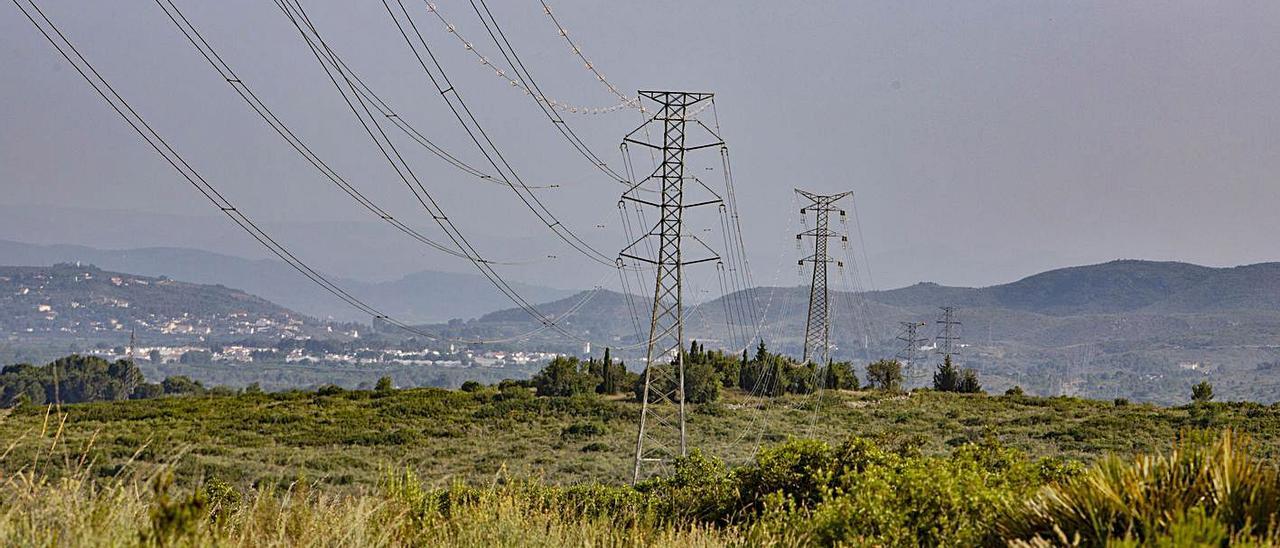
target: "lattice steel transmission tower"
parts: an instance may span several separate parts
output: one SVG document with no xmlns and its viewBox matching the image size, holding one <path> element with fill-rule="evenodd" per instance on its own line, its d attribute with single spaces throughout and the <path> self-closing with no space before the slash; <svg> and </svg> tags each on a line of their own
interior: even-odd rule
<svg viewBox="0 0 1280 548">
<path fill-rule="evenodd" d="M 939 327 L 938 333 L 935 339 L 936 343 L 936 352 L 946 358 L 950 357 L 957 353 L 958 343 L 960 339 L 959 327 L 961 326 L 961 322 L 955 319 L 955 311 L 954 307 L 948 306 L 941 307 L 942 314 L 940 319 L 936 323 Z"/>
<path fill-rule="evenodd" d="M 813 254 L 798 261 L 800 266 L 811 262 L 813 268 L 804 341 L 803 360 L 807 362 L 812 359 L 823 366 L 830 360 L 830 313 L 828 284 L 828 265 L 833 262 L 842 268 L 844 263 L 830 258 L 827 251 L 828 239 L 839 237 L 843 242 L 847 242 L 847 236 L 829 229 L 829 214 L 835 210 L 842 218 L 846 215 L 845 211 L 834 206 L 837 201 L 852 194 L 852 192 L 844 192 L 832 195 L 821 195 L 795 188 L 796 193 L 808 200 L 809 204 L 799 210 L 803 217 L 812 211 L 815 215 L 815 228 L 796 234 L 797 241 L 810 236 L 814 241 Z"/>
<path fill-rule="evenodd" d="M 712 93 L 661 91 L 639 91 L 639 97 L 657 104 L 653 116 L 624 138 L 624 144 L 633 144 L 659 151 L 661 159 L 652 174 L 630 186 L 621 198 L 659 209 L 659 220 L 649 231 L 621 251 L 621 257 L 654 265 L 656 278 L 644 376 L 644 393 L 636 443 L 633 482 L 640 480 L 647 464 L 660 467 L 675 457 L 686 455 L 683 318 L 682 304 L 682 278 L 684 267 L 693 264 L 719 260 L 719 256 L 696 236 L 683 233 L 683 212 L 688 208 L 721 203 L 720 197 L 701 184 L 712 197 L 686 201 L 684 183 L 695 178 L 685 175 L 685 152 L 724 145 L 718 135 L 703 123 L 689 116 L 691 107 L 712 99 Z M 689 258 L 681 246 L 685 240 L 698 243 L 706 252 L 706 256 Z M 688 137 L 691 130 L 710 134 L 710 142 L 691 144 Z M 649 125 L 660 125 L 661 143 L 647 142 Z M 645 239 L 657 239 L 656 257 L 643 255 L 640 248 L 653 249 Z"/>
<path fill-rule="evenodd" d="M 904 367 L 909 377 L 916 377 L 920 375 L 912 368 L 920 359 L 920 349 L 925 340 L 918 330 L 927 324 L 923 322 L 900 322 L 902 329 L 896 339 L 902 342 L 902 346 L 899 352 L 895 357 Z"/>
</svg>

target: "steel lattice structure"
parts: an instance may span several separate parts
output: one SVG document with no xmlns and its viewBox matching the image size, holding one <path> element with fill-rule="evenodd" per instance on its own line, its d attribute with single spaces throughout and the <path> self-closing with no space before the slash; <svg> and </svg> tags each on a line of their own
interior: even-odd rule
<svg viewBox="0 0 1280 548">
<path fill-rule="evenodd" d="M 686 202 L 684 188 L 686 180 L 685 156 L 688 151 L 724 145 L 718 135 L 704 124 L 688 117 L 691 107 L 712 99 L 712 93 L 661 91 L 639 91 L 640 98 L 656 103 L 655 114 L 642 125 L 624 138 L 624 142 L 660 151 L 660 162 L 650 176 L 631 185 L 621 198 L 659 209 L 659 220 L 648 232 L 622 250 L 620 259 L 630 259 L 653 265 L 656 271 L 655 286 L 644 377 L 644 395 L 637 436 L 633 481 L 640 481 L 646 464 L 659 467 L 686 453 L 682 279 L 684 267 L 693 264 L 719 260 L 719 256 L 695 236 L 683 233 L 683 212 L 688 208 L 721 203 L 720 197 L 712 192 L 713 198 Z M 707 256 L 690 259 L 683 254 L 682 243 L 686 240 L 694 241 L 707 251 Z M 648 142 L 640 137 L 651 124 L 661 125 L 661 143 Z M 695 129 L 709 133 L 712 142 L 690 145 L 687 133 Z M 640 253 L 642 241 L 657 238 L 656 257 Z M 651 189 L 646 186 L 657 186 L 658 201 L 649 198 Z"/>
<path fill-rule="evenodd" d="M 895 356 L 903 365 L 908 377 L 915 378 L 923 376 L 923 370 L 917 372 L 914 368 L 920 359 L 920 349 L 925 339 L 919 334 L 919 329 L 927 324 L 924 322 L 900 322 L 902 329 L 896 339 L 902 342 L 902 347 L 899 353 Z"/>
<path fill-rule="evenodd" d="M 800 240 L 806 237 L 814 238 L 813 254 L 799 260 L 798 264 L 812 263 L 813 267 L 804 342 L 803 361 L 812 360 L 824 365 L 830 360 L 830 313 L 828 283 L 828 265 L 833 262 L 843 268 L 843 263 L 829 257 L 827 250 L 828 239 L 837 237 L 846 242 L 848 236 L 829 230 L 829 213 L 835 211 L 842 216 L 846 215 L 845 211 L 834 206 L 837 201 L 852 194 L 852 192 L 844 192 L 832 195 L 820 195 L 795 188 L 796 193 L 808 200 L 808 204 L 800 210 L 802 216 L 812 212 L 816 215 L 814 228 L 797 234 L 795 239 Z"/>
<path fill-rule="evenodd" d="M 941 318 L 936 322 L 940 328 L 936 340 L 937 353 L 941 355 L 945 358 L 951 357 L 957 353 L 957 348 L 960 337 L 959 329 L 961 322 L 955 319 L 955 308 L 950 306 L 940 307 L 942 313 Z"/>
</svg>

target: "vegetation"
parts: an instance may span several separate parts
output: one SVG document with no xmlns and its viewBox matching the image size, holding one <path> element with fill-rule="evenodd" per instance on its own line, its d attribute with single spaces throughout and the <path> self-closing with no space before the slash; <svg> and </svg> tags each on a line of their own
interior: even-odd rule
<svg viewBox="0 0 1280 548">
<path fill-rule="evenodd" d="M 201 384 L 183 376 L 168 377 L 158 384 L 145 383 L 142 372 L 130 361 L 123 359 L 111 362 L 95 356 L 72 355 L 43 366 L 20 364 L 7 366 L 0 370 L 0 407 L 26 404 L 41 405 L 48 403 L 74 403 L 152 398 L 167 395 L 202 394 L 206 390 Z"/>
<path fill-rule="evenodd" d="M 696 451 L 675 463 L 670 472 L 633 487 L 595 483 L 559 486 L 502 474 L 484 484 L 432 487 L 412 472 L 383 470 L 374 486 L 354 492 L 302 480 L 236 484 L 212 476 L 187 487 L 174 482 L 174 457 L 157 467 L 126 466 L 108 477 L 92 473 L 87 452 L 77 457 L 59 430 L 46 429 L 28 442 L 40 449 L 20 467 L 12 450 L 0 457 L 0 464 L 26 469 L 0 483 L 0 541 L 7 545 L 48 545 L 427 546 L 523 545 L 778 546 L 842 545 L 873 546 L 1228 545 L 1269 545 L 1279 541 L 1280 487 L 1275 466 L 1257 457 L 1256 447 L 1236 433 L 1186 432 L 1171 452 L 1130 458 L 1108 457 L 1089 468 L 1060 457 L 1031 457 L 992 438 L 966 443 L 944 454 L 924 454 L 910 444 L 888 447 L 854 436 L 836 444 L 797 438 L 761 449 L 748 463 L 732 467 Z M 600 426 L 585 422 L 566 431 L 565 436 L 592 436 Z M 48 475 L 52 462 L 74 463 L 66 475 Z"/>
<path fill-rule="evenodd" d="M 153 387 L 187 396 L 55 406 L 21 403 L 0 417 L 0 508 L 0 543 L 112 545 L 585 545 L 872 545 L 879 546 L 1272 544 L 1280 540 L 1280 483 L 1274 463 L 1280 452 L 1280 406 L 1205 401 L 1173 408 L 1062 398 L 933 391 L 893 392 L 902 375 L 896 362 L 880 362 L 867 369 L 874 391 L 832 390 L 771 394 L 725 385 L 727 372 L 756 372 L 790 387 L 796 374 L 823 381 L 852 377 L 851 366 L 799 364 L 757 348 L 757 360 L 724 355 L 693 344 L 685 358 L 720 397 L 690 405 L 689 438 L 697 451 L 635 487 L 626 486 L 638 404 L 628 396 L 599 393 L 610 361 L 559 359 L 532 380 L 468 385 L 466 391 L 393 388 L 390 377 L 365 391 L 327 385 L 313 392 L 209 389 L 177 376 Z"/>
<path fill-rule="evenodd" d="M 933 389 L 946 392 L 957 392 L 960 384 L 960 372 L 958 368 L 954 366 L 950 355 L 945 355 L 943 363 L 939 365 L 933 376 Z"/>
<path fill-rule="evenodd" d="M 998 529 L 1005 538 L 1042 539 L 1089 545 L 1103 545 L 1119 539 L 1130 545 L 1274 545 L 1280 541 L 1280 482 L 1274 462 L 1259 459 L 1249 439 L 1226 431 L 1216 438 L 1204 432 L 1188 432 L 1167 455 L 1144 455 L 1132 460 L 1113 456 L 1104 459 L 1086 472 L 1067 481 L 1049 485 L 1008 512 Z"/>
<path fill-rule="evenodd" d="M 891 392 L 897 392 L 901 390 L 901 386 L 903 379 L 901 363 L 896 360 L 880 360 L 867 365 L 867 372 L 868 383 L 874 388 L 884 391 Z"/>
<path fill-rule="evenodd" d="M 534 387 L 538 396 L 555 396 L 562 397 L 591 394 L 614 394 L 622 391 L 622 386 L 629 386 L 637 382 L 638 376 L 627 371 L 624 364 L 612 361 L 607 348 L 604 359 L 600 361 L 592 359 L 582 363 L 577 357 L 558 356 L 530 379 L 529 384 Z"/>
<path fill-rule="evenodd" d="M 1192 401 L 1197 402 L 1206 402 L 1210 401 L 1214 398 L 1213 387 L 1208 381 L 1202 381 L 1192 387 Z"/>
</svg>

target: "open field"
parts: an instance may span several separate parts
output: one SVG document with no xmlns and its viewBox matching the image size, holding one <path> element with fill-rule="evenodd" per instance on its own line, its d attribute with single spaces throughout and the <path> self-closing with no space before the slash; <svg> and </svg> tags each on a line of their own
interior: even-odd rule
<svg viewBox="0 0 1280 548">
<path fill-rule="evenodd" d="M 891 397 L 868 393 L 834 394 L 814 410 L 804 398 L 790 398 L 731 414 L 726 409 L 748 403 L 738 394 L 723 405 L 699 407 L 694 431 L 702 446 L 737 461 L 729 466 L 696 450 L 666 474 L 635 486 L 622 485 L 632 404 L 594 398 L 500 398 L 491 388 L 474 393 L 421 389 L 405 391 L 188 397 L 12 410 L 1 421 L 6 446 L 0 460 L 0 545 L 118 546 L 812 546 L 1093 546 L 1272 545 L 1280 539 L 1280 480 L 1276 467 L 1275 409 L 1255 405 L 1211 404 L 1175 409 L 1062 399 L 919 394 Z M 761 446 L 738 438 L 766 421 L 766 432 L 779 428 L 836 441 L 794 438 Z"/>
<path fill-rule="evenodd" d="M 60 448 L 73 456 L 40 464 L 43 472 L 57 474 L 63 463 L 85 460 L 94 476 L 111 477 L 132 459 L 134 468 L 172 462 L 179 485 L 215 479 L 240 486 L 259 481 L 285 486 L 298 479 L 355 489 L 375 485 L 391 470 L 413 470 L 427 486 L 445 486 L 456 481 L 491 483 L 497 474 L 538 478 L 557 485 L 592 481 L 619 484 L 629 480 L 638 406 L 630 401 L 597 397 L 543 398 L 524 393 L 485 388 L 473 393 L 435 389 L 311 392 L 185 397 L 62 406 L 65 424 L 39 406 L 19 407 L 0 420 L 0 436 L 9 452 L 0 469 L 6 475 L 29 467 L 39 452 L 49 450 L 39 434 L 60 430 Z M 1230 427 L 1253 436 L 1264 456 L 1280 456 L 1280 407 L 1238 402 L 1173 408 L 1072 399 L 921 393 L 892 397 L 876 392 L 847 392 L 762 399 L 730 390 L 719 403 L 691 406 L 690 445 L 734 465 L 748 461 L 759 447 L 795 436 L 837 443 L 855 435 L 885 446 L 942 455 L 960 444 L 991 438 L 1035 456 L 1050 456 L 1092 461 L 1108 453 L 1126 455 L 1163 449 L 1186 427 Z"/>
</svg>

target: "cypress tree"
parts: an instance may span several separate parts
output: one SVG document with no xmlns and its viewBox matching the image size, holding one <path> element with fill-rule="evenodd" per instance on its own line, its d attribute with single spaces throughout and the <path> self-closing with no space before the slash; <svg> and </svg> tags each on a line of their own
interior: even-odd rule
<svg viewBox="0 0 1280 548">
<path fill-rule="evenodd" d="M 944 363 L 939 365 L 936 372 L 933 375 L 933 389 L 946 392 L 954 392 L 958 390 L 960 386 L 961 377 L 960 372 L 952 363 L 950 355 L 944 357 Z"/>
</svg>

